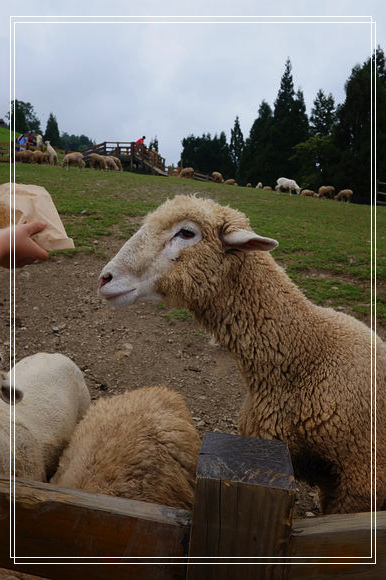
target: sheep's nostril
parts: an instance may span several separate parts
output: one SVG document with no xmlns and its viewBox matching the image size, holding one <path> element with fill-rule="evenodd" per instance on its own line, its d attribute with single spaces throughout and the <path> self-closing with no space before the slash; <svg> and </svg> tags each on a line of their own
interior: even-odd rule
<svg viewBox="0 0 386 580">
<path fill-rule="evenodd" d="M 105 285 L 110 282 L 113 278 L 112 274 L 111 273 L 107 273 L 100 277 L 99 282 L 99 287 L 101 287 Z"/>
</svg>

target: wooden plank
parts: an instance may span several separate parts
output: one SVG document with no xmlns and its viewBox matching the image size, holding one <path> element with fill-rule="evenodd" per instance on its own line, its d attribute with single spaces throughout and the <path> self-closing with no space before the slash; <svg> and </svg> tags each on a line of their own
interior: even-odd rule
<svg viewBox="0 0 386 580">
<path fill-rule="evenodd" d="M 280 558 L 285 556 L 290 538 L 292 512 L 295 495 L 294 479 L 290 457 L 286 444 L 280 441 L 270 441 L 223 434 L 210 433 L 205 436 L 200 453 L 197 474 L 195 499 L 189 553 L 188 580 L 228 580 L 241 578 L 239 566 L 217 566 L 237 562 L 264 564 L 257 566 L 244 566 L 242 574 L 243 579 L 282 578 L 285 571 L 284 566 L 274 568 L 265 564 L 267 557 Z M 207 561 L 215 565 L 201 567 Z"/>
<path fill-rule="evenodd" d="M 318 580 L 331 580 L 341 575 L 350 580 L 386 580 L 386 512 L 376 512 L 372 521 L 370 513 L 362 513 L 324 516 L 319 518 L 302 520 L 294 520 L 290 551 L 291 561 L 288 580 L 298 580 L 311 578 Z M 375 562 L 375 545 L 376 547 L 376 565 Z M 376 528 L 376 544 L 374 531 Z"/>
<path fill-rule="evenodd" d="M 16 563 L 20 571 L 61 579 L 94 578 L 111 578 L 111 564 L 114 569 L 114 578 L 147 579 L 150 565 L 152 577 L 164 580 L 185 578 L 186 557 L 190 524 L 190 513 L 184 510 L 118 498 L 59 488 L 50 485 L 16 479 L 15 535 Z M 10 525 L 10 497 L 9 480 L 0 477 L 0 534 L 3 539 L 9 537 Z M 10 559 L 8 542 L 2 541 L 0 545 L 0 567 L 14 567 Z M 84 566 L 67 564 L 88 564 L 86 577 Z"/>
</svg>

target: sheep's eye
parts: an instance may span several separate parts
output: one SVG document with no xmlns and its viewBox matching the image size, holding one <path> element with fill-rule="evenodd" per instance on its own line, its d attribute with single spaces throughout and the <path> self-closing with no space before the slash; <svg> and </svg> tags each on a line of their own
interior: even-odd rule
<svg viewBox="0 0 386 580">
<path fill-rule="evenodd" d="M 175 235 L 175 237 L 179 237 L 183 239 L 191 239 L 195 237 L 195 233 L 192 231 L 188 229 L 182 228 L 182 229 L 178 231 Z"/>
</svg>

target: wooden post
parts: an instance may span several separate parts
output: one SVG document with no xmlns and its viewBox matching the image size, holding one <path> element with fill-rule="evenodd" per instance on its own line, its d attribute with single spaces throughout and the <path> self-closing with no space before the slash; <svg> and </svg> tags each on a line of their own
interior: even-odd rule
<svg viewBox="0 0 386 580">
<path fill-rule="evenodd" d="M 290 456 L 286 444 L 280 441 L 255 439 L 223 434 L 210 433 L 205 436 L 199 457 L 189 554 L 187 580 L 217 580 L 282 579 L 286 573 L 285 558 L 289 545 L 295 490 L 294 479 Z"/>
</svg>

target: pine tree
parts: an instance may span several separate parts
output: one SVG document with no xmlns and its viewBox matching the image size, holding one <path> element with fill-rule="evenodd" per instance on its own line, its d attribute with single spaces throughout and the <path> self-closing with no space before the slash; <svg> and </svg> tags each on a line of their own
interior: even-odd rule
<svg viewBox="0 0 386 580">
<path fill-rule="evenodd" d="M 151 150 L 158 152 L 159 150 L 159 145 L 158 140 L 156 135 L 154 139 L 150 141 L 149 148 Z"/>
<path fill-rule="evenodd" d="M 242 154 L 244 147 L 244 141 L 243 134 L 240 127 L 239 117 L 237 115 L 234 123 L 234 127 L 231 131 L 231 135 L 230 144 L 229 148 L 232 161 L 234 165 L 235 171 L 235 175 L 239 165 L 240 158 Z"/>
<path fill-rule="evenodd" d="M 24 133 L 28 131 L 40 131 L 40 122 L 36 115 L 33 107 L 31 103 L 22 101 L 15 99 L 11 104 L 11 112 L 6 115 L 10 121 L 11 126 L 13 129 L 13 121 L 15 121 L 15 130 L 20 133 Z"/>
<path fill-rule="evenodd" d="M 249 136 L 246 140 L 244 149 L 240 159 L 239 170 L 237 176 L 237 180 L 241 183 L 249 183 L 256 184 L 259 182 L 266 184 L 274 183 L 276 179 L 272 166 L 274 157 L 274 152 L 271 138 L 273 123 L 273 113 L 271 108 L 267 102 L 263 100 L 258 111 L 258 117 L 254 122 L 251 128 Z"/>
<path fill-rule="evenodd" d="M 292 66 L 288 58 L 285 65 L 285 71 L 282 77 L 279 92 L 274 107 L 274 124 L 272 128 L 272 139 L 275 151 L 274 172 L 277 177 L 284 176 L 296 179 L 298 167 L 294 155 L 294 146 L 307 140 L 309 133 L 308 119 L 307 117 L 303 94 L 299 89 L 295 95 L 292 73 Z"/>
<path fill-rule="evenodd" d="M 52 146 L 61 147 L 61 142 L 60 137 L 59 130 L 56 118 L 51 112 L 47 121 L 46 130 L 44 136 L 44 141 L 49 140 Z"/>
<path fill-rule="evenodd" d="M 321 88 L 318 92 L 313 104 L 314 105 L 311 111 L 310 122 L 310 131 L 312 135 L 322 137 L 331 135 L 337 121 L 337 118 L 334 99 L 331 93 L 327 96 L 326 96 Z"/>
</svg>

